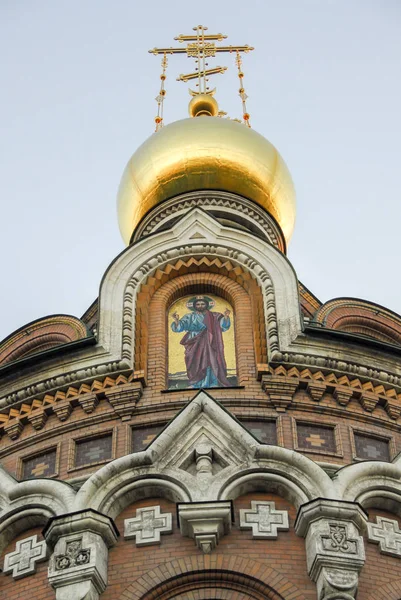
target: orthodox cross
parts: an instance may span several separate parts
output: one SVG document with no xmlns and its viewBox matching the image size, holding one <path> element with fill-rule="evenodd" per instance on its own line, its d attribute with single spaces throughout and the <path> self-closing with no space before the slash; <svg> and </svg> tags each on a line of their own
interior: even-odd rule
<svg viewBox="0 0 401 600">
<path fill-rule="evenodd" d="M 188 58 L 195 58 L 195 71 L 180 75 L 176 80 L 186 82 L 197 79 L 196 90 L 189 90 L 191 95 L 205 94 L 214 95 L 215 88 L 211 90 L 208 85 L 209 77 L 226 71 L 227 67 L 217 66 L 213 68 L 208 68 L 207 59 L 215 57 L 217 53 L 234 53 L 236 57 L 236 62 L 240 84 L 239 93 L 242 102 L 244 122 L 249 126 L 249 116 L 247 112 L 245 102 L 247 97 L 243 85 L 243 78 L 241 54 L 253 51 L 253 47 L 246 45 L 241 46 L 225 45 L 219 46 L 215 44 L 224 40 L 228 37 L 222 33 L 212 34 L 205 33 L 209 28 L 199 25 L 192 29 L 196 34 L 188 35 L 181 34 L 173 39 L 182 44 L 186 43 L 187 46 L 163 48 L 154 48 L 148 51 L 155 55 L 162 55 L 161 89 L 156 99 L 158 106 L 158 113 L 155 119 L 157 132 L 163 125 L 163 104 L 166 93 L 164 86 L 167 64 L 167 55 L 180 54 L 186 54 Z"/>
</svg>

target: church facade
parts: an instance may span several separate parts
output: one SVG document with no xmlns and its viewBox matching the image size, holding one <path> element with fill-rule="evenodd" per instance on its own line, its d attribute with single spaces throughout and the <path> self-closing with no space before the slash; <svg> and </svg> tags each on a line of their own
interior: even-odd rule
<svg viewBox="0 0 401 600">
<path fill-rule="evenodd" d="M 212 95 L 200 92 L 190 104 L 190 118 L 162 127 L 135 152 L 124 173 L 119 192 L 119 224 L 128 248 L 115 258 L 101 280 L 99 297 L 81 318 L 52 314 L 15 331 L 0 344 L 0 600 L 314 600 L 401 600 L 401 318 L 389 309 L 355 298 L 337 298 L 322 304 L 299 280 L 285 253 L 295 219 L 295 199 L 290 175 L 276 148 L 247 125 L 223 118 Z M 197 31 L 200 53 L 214 41 Z"/>
</svg>

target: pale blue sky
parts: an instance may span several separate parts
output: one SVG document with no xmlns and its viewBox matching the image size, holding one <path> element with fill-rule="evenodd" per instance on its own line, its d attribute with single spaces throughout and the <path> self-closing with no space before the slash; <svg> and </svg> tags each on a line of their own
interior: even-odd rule
<svg viewBox="0 0 401 600">
<path fill-rule="evenodd" d="M 401 313 L 401 287 L 399 273 L 401 205 L 400 160 L 401 118 L 401 2 L 397 0 L 258 0 L 193 3 L 179 1 L 138 3 L 132 0 L 0 0 L 1 93 L 0 98 L 0 157 L 2 290 L 1 299 L 0 339 L 31 320 L 53 313 L 82 314 L 97 295 L 100 281 L 107 266 L 124 247 L 117 226 L 115 195 L 124 166 L 135 149 L 152 133 L 159 82 L 159 60 L 146 51 L 156 45 L 171 45 L 176 34 L 189 32 L 198 22 L 229 35 L 228 42 L 255 45 L 255 51 L 244 59 L 245 81 L 253 127 L 276 145 L 291 170 L 297 192 L 298 218 L 288 253 L 300 280 L 323 301 L 340 296 L 364 297 Z M 193 66 L 185 57 L 170 59 L 165 110 L 166 122 L 187 116 L 188 86 L 175 82 L 176 76 Z M 241 114 L 232 57 L 219 57 L 218 63 L 231 67 L 231 73 L 215 78 L 220 106 L 234 117 Z"/>
</svg>

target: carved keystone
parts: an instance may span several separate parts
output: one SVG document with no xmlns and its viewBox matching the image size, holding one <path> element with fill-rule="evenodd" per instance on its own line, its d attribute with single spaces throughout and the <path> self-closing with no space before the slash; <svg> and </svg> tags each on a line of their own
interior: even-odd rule
<svg viewBox="0 0 401 600">
<path fill-rule="evenodd" d="M 293 397 L 299 385 L 299 380 L 293 378 L 281 376 L 273 376 L 269 374 L 262 375 L 261 385 L 263 390 L 267 393 L 271 402 L 278 412 L 284 412 L 290 405 L 292 403 Z"/>
<path fill-rule="evenodd" d="M 98 600 L 100 595 L 105 589 L 107 585 L 108 548 L 117 542 L 118 531 L 110 518 L 95 511 L 90 509 L 51 519 L 45 529 L 43 534 L 49 546 L 55 550 L 50 560 L 48 577 L 50 585 L 56 590 L 56 600 Z"/>
<path fill-rule="evenodd" d="M 16 542 L 16 550 L 13 552 L 5 555 L 3 572 L 6 574 L 12 573 L 12 577 L 16 580 L 36 573 L 36 567 L 37 563 L 47 560 L 47 547 L 45 541 L 38 542 L 37 535 L 35 535 Z"/>
<path fill-rule="evenodd" d="M 278 535 L 277 530 L 289 531 L 288 511 L 275 510 L 275 503 L 267 501 L 251 501 L 252 509 L 240 509 L 240 529 L 252 529 L 252 537 L 255 539 L 277 539 Z"/>
<path fill-rule="evenodd" d="M 209 553 L 217 546 L 219 539 L 231 531 L 231 523 L 232 507 L 230 501 L 215 501 L 217 502 L 195 503 L 178 503 L 178 514 L 180 529 L 183 536 L 194 538 L 196 545 L 205 553 Z"/>
<path fill-rule="evenodd" d="M 392 556 L 400 558 L 401 556 L 401 532 L 397 521 L 377 516 L 377 524 L 368 523 L 368 537 L 369 541 L 380 545 L 380 552 Z"/>
<path fill-rule="evenodd" d="M 130 539 L 135 538 L 137 546 L 160 544 L 160 534 L 172 533 L 172 513 L 160 513 L 160 506 L 154 506 L 137 509 L 135 518 L 127 519 L 124 522 L 124 535 L 125 539 Z"/>
<path fill-rule="evenodd" d="M 306 538 L 307 565 L 309 575 L 316 584 L 317 588 L 317 595 L 319 600 L 352 600 L 356 597 L 358 585 L 358 575 L 365 561 L 363 539 L 358 532 L 364 527 L 368 516 L 358 504 L 349 502 L 322 499 L 318 499 L 301 506 L 295 524 L 296 534 Z"/>
</svg>

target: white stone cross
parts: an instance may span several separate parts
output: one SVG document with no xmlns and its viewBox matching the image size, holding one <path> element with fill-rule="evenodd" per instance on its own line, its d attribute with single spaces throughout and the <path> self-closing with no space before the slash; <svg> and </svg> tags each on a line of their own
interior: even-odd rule
<svg viewBox="0 0 401 600">
<path fill-rule="evenodd" d="M 135 518 L 127 519 L 124 522 L 124 535 L 125 539 L 129 539 L 136 538 L 136 545 L 140 546 L 158 544 L 160 543 L 160 534 L 172 533 L 172 513 L 160 513 L 160 506 L 155 506 L 137 509 Z"/>
<path fill-rule="evenodd" d="M 36 564 L 47 559 L 47 547 L 45 541 L 38 542 L 37 535 L 35 535 L 16 542 L 16 551 L 5 555 L 3 571 L 7 574 L 12 572 L 12 578 L 17 579 L 36 573 Z"/>
<path fill-rule="evenodd" d="M 277 539 L 277 530 L 289 531 L 288 511 L 275 510 L 275 503 L 268 501 L 251 501 L 252 509 L 240 509 L 240 529 L 252 529 L 252 537 L 260 539 Z"/>
<path fill-rule="evenodd" d="M 377 516 L 377 524 L 368 523 L 368 537 L 369 541 L 379 544 L 381 553 L 397 557 L 401 557 L 401 532 L 397 521 L 390 519 Z"/>
</svg>

